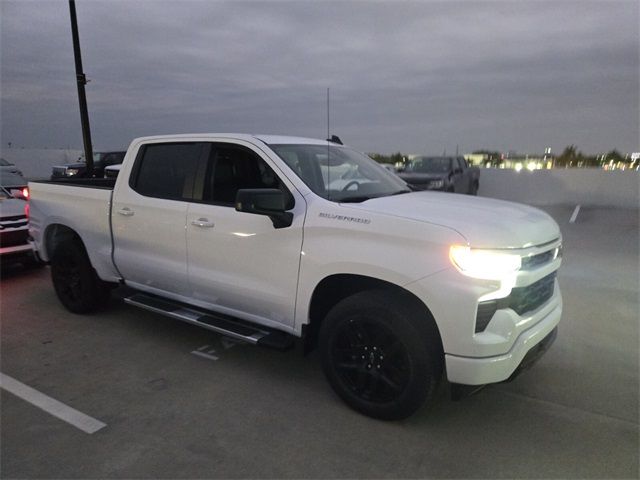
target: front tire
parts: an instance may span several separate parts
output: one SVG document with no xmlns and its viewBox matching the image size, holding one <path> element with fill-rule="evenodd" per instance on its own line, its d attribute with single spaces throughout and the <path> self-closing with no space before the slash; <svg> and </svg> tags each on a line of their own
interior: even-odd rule
<svg viewBox="0 0 640 480">
<path fill-rule="evenodd" d="M 63 242 L 56 247 L 51 259 L 51 273 L 53 285 L 57 295 L 62 304 L 71 312 L 80 314 L 93 312 L 104 305 L 109 298 L 110 288 L 108 284 L 99 279 L 91 264 L 83 244 L 78 240 L 68 240 Z"/>
<path fill-rule="evenodd" d="M 358 293 L 339 302 L 329 313 L 322 324 L 319 341 L 323 368 L 329 382 L 338 395 L 352 408 L 370 417 L 387 420 L 400 420 L 408 417 L 432 399 L 442 373 L 442 360 L 434 338 L 429 338 L 429 329 L 425 327 L 431 319 L 423 317 L 396 296 L 380 290 Z"/>
</svg>

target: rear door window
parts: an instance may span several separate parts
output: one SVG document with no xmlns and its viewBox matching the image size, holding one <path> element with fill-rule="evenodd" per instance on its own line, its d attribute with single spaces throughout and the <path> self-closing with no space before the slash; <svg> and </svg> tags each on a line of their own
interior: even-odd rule
<svg viewBox="0 0 640 480">
<path fill-rule="evenodd" d="M 175 200 L 191 200 L 193 196 L 194 181 L 198 165 L 205 151 L 206 143 L 165 143 L 163 144 L 149 144 L 142 147 L 136 160 L 130 180 L 130 187 L 143 196 Z"/>
</svg>

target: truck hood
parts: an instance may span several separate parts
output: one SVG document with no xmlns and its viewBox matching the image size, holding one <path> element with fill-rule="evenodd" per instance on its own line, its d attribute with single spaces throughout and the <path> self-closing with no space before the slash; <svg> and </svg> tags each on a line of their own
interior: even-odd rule
<svg viewBox="0 0 640 480">
<path fill-rule="evenodd" d="M 77 163 L 72 163 L 61 165 L 55 165 L 54 168 L 84 168 L 86 167 L 86 163 L 80 162 L 75 162 Z"/>
<path fill-rule="evenodd" d="M 546 213 L 538 209 L 521 204 L 473 196 L 435 192 L 414 192 L 399 195 L 372 199 L 358 204 L 349 204 L 350 207 L 366 212 L 385 214 L 417 221 L 445 226 L 455 230 L 465 237 L 470 246 L 478 248 L 523 248 L 543 244 L 559 238 L 561 234 L 557 223 Z"/>
<path fill-rule="evenodd" d="M 20 200 L 13 198 L 2 198 L 0 201 L 0 220 L 8 217 L 25 216 L 25 209 L 26 203 L 24 200 Z"/>
<path fill-rule="evenodd" d="M 413 184 L 421 184 L 428 183 L 435 180 L 444 180 L 448 178 L 448 174 L 444 173 L 439 174 L 437 173 L 399 173 L 398 176 L 408 183 Z"/>
</svg>

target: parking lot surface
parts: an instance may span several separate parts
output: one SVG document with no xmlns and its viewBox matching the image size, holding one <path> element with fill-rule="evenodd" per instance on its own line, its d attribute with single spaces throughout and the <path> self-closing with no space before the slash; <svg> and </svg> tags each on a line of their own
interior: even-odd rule
<svg viewBox="0 0 640 480">
<path fill-rule="evenodd" d="M 638 478 L 639 307 L 638 210 L 582 208 L 574 223 L 570 223 L 573 206 L 547 208 L 563 230 L 565 251 L 559 277 L 564 299 L 564 312 L 556 343 L 538 363 L 511 383 L 490 386 L 463 401 L 451 402 L 443 385 L 437 404 L 400 423 L 376 421 L 353 412 L 338 399 L 324 379 L 316 354 L 304 357 L 297 351 L 281 352 L 237 344 L 211 332 L 130 307 L 115 298 L 105 311 L 87 317 L 70 314 L 57 301 L 46 269 L 3 268 L 1 288 L 1 373 L 106 425 L 90 434 L 1 389 L 1 477 L 6 478 L 328 478 L 363 477 L 386 478 L 432 477 L 447 478 Z"/>
</svg>

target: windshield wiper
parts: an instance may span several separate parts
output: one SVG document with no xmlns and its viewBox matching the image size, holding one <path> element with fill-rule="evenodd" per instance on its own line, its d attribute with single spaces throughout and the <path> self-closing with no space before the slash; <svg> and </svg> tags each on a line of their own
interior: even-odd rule
<svg viewBox="0 0 640 480">
<path fill-rule="evenodd" d="M 347 197 L 337 201 L 340 203 L 360 203 L 375 197 L 367 196 L 362 195 L 364 196 L 359 196 Z"/>
<path fill-rule="evenodd" d="M 400 194 L 411 193 L 411 190 L 407 189 L 397 191 L 386 194 L 380 195 L 376 195 L 364 196 L 366 195 L 349 197 L 339 200 L 339 203 L 360 203 L 371 199 L 384 197 L 389 196 L 399 195 Z"/>
<path fill-rule="evenodd" d="M 401 194 L 410 193 L 413 191 L 409 189 L 403 189 L 389 194 L 389 196 L 397 195 Z"/>
</svg>

